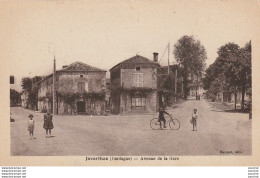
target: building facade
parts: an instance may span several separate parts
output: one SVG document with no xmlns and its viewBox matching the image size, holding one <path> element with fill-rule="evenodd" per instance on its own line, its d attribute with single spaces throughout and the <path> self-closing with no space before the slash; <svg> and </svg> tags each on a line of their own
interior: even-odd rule
<svg viewBox="0 0 260 178">
<path fill-rule="evenodd" d="M 55 86 L 54 84 L 55 91 L 54 112 L 57 114 L 65 115 L 69 114 L 73 115 L 77 114 L 98 115 L 103 114 L 105 110 L 105 101 L 106 79 L 106 71 L 80 62 L 76 62 L 64 67 L 60 70 L 57 70 L 55 74 Z M 53 74 L 50 74 L 38 83 L 38 106 L 40 111 L 44 112 L 48 109 L 51 109 L 53 112 Z"/>
<path fill-rule="evenodd" d="M 156 61 L 159 56 L 155 56 L 155 61 L 152 61 L 146 58 L 139 55 L 137 55 L 118 64 L 110 69 L 111 81 L 110 112 L 114 114 L 144 113 L 156 112 L 158 107 L 157 86 L 157 69 L 159 65 Z"/>
</svg>

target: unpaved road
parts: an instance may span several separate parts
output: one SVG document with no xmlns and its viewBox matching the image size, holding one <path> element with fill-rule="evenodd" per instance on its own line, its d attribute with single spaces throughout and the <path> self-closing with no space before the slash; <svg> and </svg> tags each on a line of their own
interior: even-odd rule
<svg viewBox="0 0 260 178">
<path fill-rule="evenodd" d="M 15 121 L 11 126 L 11 155 L 38 156 L 102 156 L 123 155 L 128 156 L 152 155 L 156 156 L 163 155 L 225 155 L 228 151 L 228 155 L 251 155 L 252 151 L 251 142 L 252 135 L 251 128 L 251 120 L 248 120 L 248 114 L 220 112 L 211 107 L 206 101 L 202 100 L 198 101 L 194 100 L 189 100 L 178 105 L 176 109 L 167 109 L 172 115 L 180 120 L 181 126 L 178 131 L 173 131 L 168 128 L 164 130 L 152 130 L 150 127 L 150 120 L 158 115 L 140 115 L 118 116 L 54 116 L 54 128 L 52 132 L 54 137 L 50 138 L 45 138 L 45 130 L 42 128 L 43 124 L 43 114 L 20 108 L 10 108 Z M 27 120 L 30 113 L 34 114 L 35 124 L 35 139 L 29 140 L 29 136 L 27 130 Z M 194 108 L 197 108 L 199 117 L 198 122 L 198 131 L 194 132 L 190 123 L 191 114 Z"/>
</svg>

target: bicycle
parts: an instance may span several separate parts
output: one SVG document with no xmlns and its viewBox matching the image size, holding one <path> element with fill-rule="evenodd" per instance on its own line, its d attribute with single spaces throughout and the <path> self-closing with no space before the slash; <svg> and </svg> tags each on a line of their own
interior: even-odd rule
<svg viewBox="0 0 260 178">
<path fill-rule="evenodd" d="M 177 119 L 173 119 L 173 117 L 171 116 L 168 117 L 171 119 L 166 120 L 166 124 L 164 125 L 167 125 L 169 123 L 170 128 L 173 130 L 178 130 L 180 127 L 180 121 Z M 157 130 L 161 129 L 160 122 L 159 120 L 158 122 L 158 118 L 155 118 L 150 121 L 150 126 L 153 130 Z M 163 124 L 162 122 L 161 124 Z"/>
</svg>

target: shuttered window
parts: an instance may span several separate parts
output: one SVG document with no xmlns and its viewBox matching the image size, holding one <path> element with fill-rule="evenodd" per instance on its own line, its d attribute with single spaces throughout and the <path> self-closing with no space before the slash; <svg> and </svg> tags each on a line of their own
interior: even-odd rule
<svg viewBox="0 0 260 178">
<path fill-rule="evenodd" d="M 85 82 L 79 82 L 78 85 L 78 92 L 80 93 L 84 93 L 85 91 Z"/>
<path fill-rule="evenodd" d="M 136 73 L 134 74 L 133 75 L 133 83 L 134 87 L 143 87 L 143 74 L 141 73 Z"/>
</svg>

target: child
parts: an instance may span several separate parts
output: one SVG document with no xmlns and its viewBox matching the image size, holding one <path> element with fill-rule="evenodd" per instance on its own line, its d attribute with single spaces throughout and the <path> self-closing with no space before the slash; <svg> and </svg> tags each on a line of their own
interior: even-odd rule
<svg viewBox="0 0 260 178">
<path fill-rule="evenodd" d="M 193 131 L 197 131 L 197 121 L 198 117 L 197 113 L 197 109 L 194 109 L 194 113 L 193 111 L 192 116 L 191 122 L 193 125 Z"/>
<path fill-rule="evenodd" d="M 29 140 L 30 138 L 30 140 L 33 139 L 34 124 L 33 116 L 31 113 L 28 117 L 29 117 L 28 124 L 28 129 L 30 136 Z"/>
</svg>

